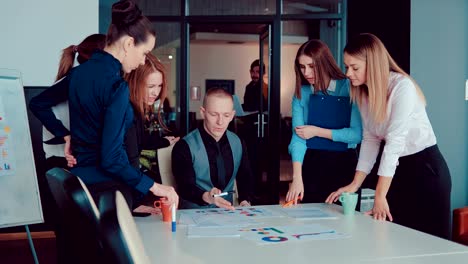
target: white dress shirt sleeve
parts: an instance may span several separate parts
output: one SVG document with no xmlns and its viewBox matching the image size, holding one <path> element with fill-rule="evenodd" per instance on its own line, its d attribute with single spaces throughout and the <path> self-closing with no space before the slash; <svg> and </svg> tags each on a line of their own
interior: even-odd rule
<svg viewBox="0 0 468 264">
<path fill-rule="evenodd" d="M 363 138 L 361 144 L 360 154 L 356 170 L 364 172 L 364 173 L 369 174 L 373 167 L 376 161 L 376 158 L 378 154 L 381 142 L 381 139 L 373 133 L 368 129 L 368 122 L 364 120 L 363 116 Z"/>
<path fill-rule="evenodd" d="M 386 141 L 379 167 L 378 174 L 380 176 L 393 177 L 398 163 L 398 159 L 405 150 L 406 138 L 408 134 L 410 124 L 409 123 L 415 106 L 419 100 L 416 89 L 412 81 L 408 78 L 402 78 L 395 83 L 393 89 L 389 88 L 391 91 L 387 108 L 388 118 L 386 125 L 385 141 Z"/>
</svg>

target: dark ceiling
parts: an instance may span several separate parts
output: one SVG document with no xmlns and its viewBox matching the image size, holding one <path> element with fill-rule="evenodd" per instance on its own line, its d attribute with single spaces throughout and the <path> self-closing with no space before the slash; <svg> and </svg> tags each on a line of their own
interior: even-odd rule
<svg viewBox="0 0 468 264">
<path fill-rule="evenodd" d="M 244 24 L 240 23 L 230 24 L 221 24 L 215 23 L 217 24 L 190 24 L 190 33 L 200 32 L 223 33 L 246 34 L 259 34 L 267 27 L 263 24 Z"/>
</svg>

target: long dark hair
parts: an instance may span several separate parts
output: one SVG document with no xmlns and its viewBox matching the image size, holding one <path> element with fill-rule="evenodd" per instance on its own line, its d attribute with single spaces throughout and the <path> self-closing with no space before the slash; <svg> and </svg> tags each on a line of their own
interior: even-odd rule
<svg viewBox="0 0 468 264">
<path fill-rule="evenodd" d="M 296 76 L 295 95 L 297 98 L 301 98 L 301 89 L 302 85 L 309 85 L 309 82 L 304 77 L 300 69 L 299 61 L 298 60 L 300 56 L 304 55 L 312 58 L 315 68 L 315 77 L 314 92 L 321 91 L 326 94 L 327 92 L 328 85 L 327 81 L 331 79 L 337 80 L 346 78 L 345 74 L 339 68 L 334 59 L 328 46 L 323 42 L 317 39 L 313 39 L 302 44 L 297 53 L 295 60 L 295 70 Z"/>
<path fill-rule="evenodd" d="M 73 66 L 76 54 L 78 54 L 77 59 L 78 63 L 82 64 L 87 61 L 95 50 L 100 50 L 104 49 L 105 44 L 106 40 L 106 36 L 102 34 L 92 34 L 84 39 L 80 44 L 76 45 L 71 45 L 64 49 L 59 63 L 59 67 L 57 75 L 55 80 L 60 80 L 69 73 Z"/>
<path fill-rule="evenodd" d="M 127 35 L 133 38 L 135 45 L 137 45 L 146 41 L 149 35 L 156 35 L 151 23 L 142 13 L 138 6 L 133 2 L 129 0 L 124 0 L 113 4 L 112 7 L 112 20 L 107 33 L 107 39 L 106 41 L 107 45 L 111 45 L 123 36 Z"/>
</svg>

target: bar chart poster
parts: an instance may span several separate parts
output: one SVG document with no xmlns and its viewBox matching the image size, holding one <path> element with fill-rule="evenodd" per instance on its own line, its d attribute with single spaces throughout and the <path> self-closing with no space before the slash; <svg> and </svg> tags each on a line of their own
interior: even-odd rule
<svg viewBox="0 0 468 264">
<path fill-rule="evenodd" d="M 8 118 L 6 115 L 4 108 L 3 98 L 0 98 L 0 177 L 7 176 L 11 176 L 15 174 L 16 162 L 15 163 L 14 149 L 11 144 L 12 138 L 12 133 L 11 128 L 8 123 Z"/>
</svg>

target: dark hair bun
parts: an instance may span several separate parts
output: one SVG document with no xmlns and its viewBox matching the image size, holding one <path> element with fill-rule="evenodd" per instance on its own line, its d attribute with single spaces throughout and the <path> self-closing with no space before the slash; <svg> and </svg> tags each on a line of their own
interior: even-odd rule
<svg viewBox="0 0 468 264">
<path fill-rule="evenodd" d="M 116 25 L 117 27 L 121 27 L 132 24 L 133 23 L 141 18 L 142 14 L 142 13 L 138 6 L 133 2 L 129 0 L 122 0 L 112 5 L 112 24 Z"/>
</svg>

